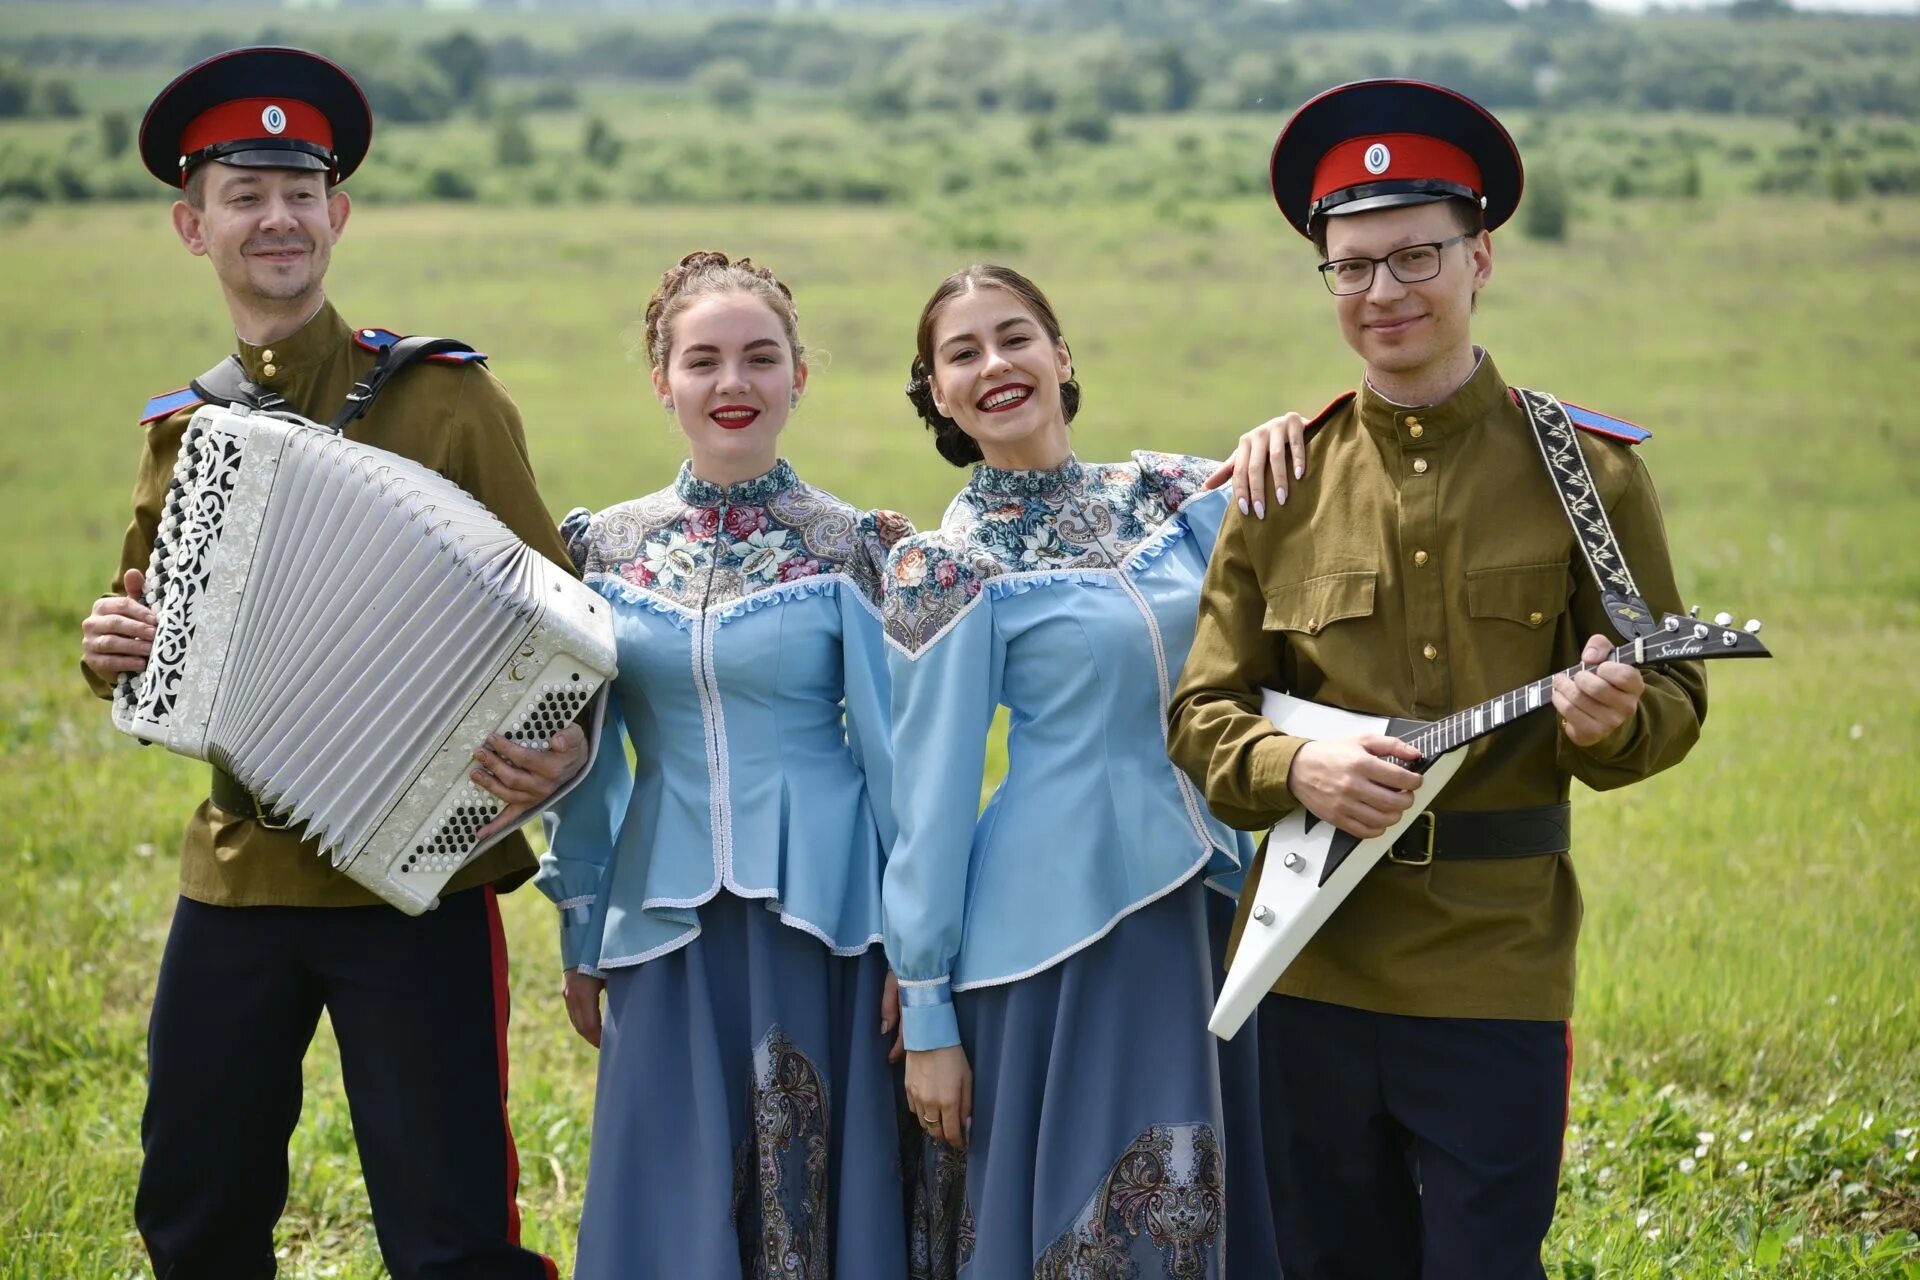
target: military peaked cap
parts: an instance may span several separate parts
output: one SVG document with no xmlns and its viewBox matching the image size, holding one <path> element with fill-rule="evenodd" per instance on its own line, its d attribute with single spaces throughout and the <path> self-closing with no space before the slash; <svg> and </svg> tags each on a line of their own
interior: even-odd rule
<svg viewBox="0 0 1920 1280">
<path fill-rule="evenodd" d="M 182 187 L 195 166 L 210 159 L 245 167 L 325 171 L 331 184 L 342 182 L 358 167 L 371 145 L 372 112 L 360 87 L 347 72 L 329 59 L 304 50 L 280 47 L 248 47 L 218 54 L 185 71 L 159 92 L 145 113 L 138 143 L 147 169 L 170 186 Z"/>
<path fill-rule="evenodd" d="M 1503 224 L 1518 206 L 1524 175 L 1518 150 L 1506 129 L 1483 107 L 1459 93 L 1434 84 L 1406 79 L 1373 79 L 1341 85 L 1312 98 L 1294 114 L 1277 139 L 1270 163 L 1273 197 L 1292 227 L 1310 236 L 1315 218 L 1456 198 L 1468 199 L 1481 207 L 1488 230 Z"/>
</svg>

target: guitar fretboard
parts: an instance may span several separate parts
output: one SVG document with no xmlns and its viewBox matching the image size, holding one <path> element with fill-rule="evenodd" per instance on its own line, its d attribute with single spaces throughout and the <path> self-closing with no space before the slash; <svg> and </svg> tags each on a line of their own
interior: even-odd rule
<svg viewBox="0 0 1920 1280">
<path fill-rule="evenodd" d="M 1406 742 L 1420 752 L 1423 759 L 1432 759 L 1495 730 L 1515 719 L 1552 705 L 1552 677 L 1547 677 L 1438 720 L 1405 737 Z M 1581 669 L 1575 666 L 1567 674 Z"/>
</svg>

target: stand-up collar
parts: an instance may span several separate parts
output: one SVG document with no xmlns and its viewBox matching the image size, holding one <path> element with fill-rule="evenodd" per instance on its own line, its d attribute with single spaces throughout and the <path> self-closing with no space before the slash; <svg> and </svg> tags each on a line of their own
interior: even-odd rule
<svg viewBox="0 0 1920 1280">
<path fill-rule="evenodd" d="M 1425 406 L 1404 406 L 1391 401 L 1374 389 L 1370 382 L 1363 381 L 1357 403 L 1359 419 L 1367 429 L 1390 440 L 1403 441 L 1412 436 L 1434 443 L 1462 433 L 1492 415 L 1510 394 L 1490 355 L 1481 350 L 1475 370 L 1465 383 L 1439 403 Z"/>
<path fill-rule="evenodd" d="M 775 495 L 791 488 L 800 483 L 788 460 L 780 458 L 768 472 L 751 479 L 723 486 L 700 479 L 693 474 L 690 460 L 683 462 L 675 482 L 676 493 L 688 506 L 709 507 L 745 504 L 762 505 Z"/>
<path fill-rule="evenodd" d="M 237 340 L 237 350 L 249 381 L 284 394 L 286 388 L 325 361 L 338 355 L 350 340 L 350 331 L 329 300 L 300 329 L 278 341 L 259 345 Z"/>
<path fill-rule="evenodd" d="M 976 465 L 968 482 L 968 488 L 984 495 L 1030 499 L 1045 498 L 1063 491 L 1081 480 L 1082 468 L 1076 457 L 1070 453 L 1065 462 L 1053 468 L 1035 469 L 1005 469 L 982 464 Z"/>
</svg>

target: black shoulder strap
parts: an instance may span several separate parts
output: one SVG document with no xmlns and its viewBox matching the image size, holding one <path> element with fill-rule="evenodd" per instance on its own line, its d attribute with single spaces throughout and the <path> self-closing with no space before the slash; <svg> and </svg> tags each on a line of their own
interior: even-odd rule
<svg viewBox="0 0 1920 1280">
<path fill-rule="evenodd" d="M 329 426 L 339 433 L 367 411 L 379 393 L 397 373 L 418 361 L 437 354 L 474 352 L 474 348 L 458 340 L 415 335 L 403 338 L 381 349 L 373 367 L 348 393 L 345 402 Z"/>
<path fill-rule="evenodd" d="M 1658 618 L 1641 597 L 1620 547 L 1582 451 L 1573 424 L 1561 403 L 1550 394 L 1514 387 L 1515 398 L 1527 416 L 1547 470 L 1580 547 L 1602 593 L 1603 606 L 1615 628 L 1625 640 L 1654 633 Z"/>
<path fill-rule="evenodd" d="M 191 389 L 205 401 L 225 406 L 239 405 L 258 410 L 271 411 L 286 408 L 288 403 L 276 393 L 249 380 L 238 356 L 231 354 L 191 382 Z"/>
</svg>

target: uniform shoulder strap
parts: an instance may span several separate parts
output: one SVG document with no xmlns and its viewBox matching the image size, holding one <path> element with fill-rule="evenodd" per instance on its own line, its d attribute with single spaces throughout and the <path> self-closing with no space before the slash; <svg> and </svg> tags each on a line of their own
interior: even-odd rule
<svg viewBox="0 0 1920 1280">
<path fill-rule="evenodd" d="M 348 393 L 344 403 L 330 425 L 337 433 L 365 414 L 381 390 L 402 370 L 425 359 L 453 360 L 475 363 L 484 362 L 485 357 L 467 344 L 454 339 L 423 336 L 396 337 L 385 330 L 362 330 L 356 340 L 378 352 L 374 366 Z M 391 341 L 366 341 L 366 334 L 374 334 Z"/>
<path fill-rule="evenodd" d="M 1575 423 L 1559 400 L 1544 392 L 1513 387 L 1512 394 L 1529 421 L 1543 461 L 1580 548 L 1601 591 L 1604 608 L 1618 633 L 1625 639 L 1651 634 L 1657 627 L 1657 617 L 1642 598 L 1625 559 L 1575 432 Z"/>
</svg>

